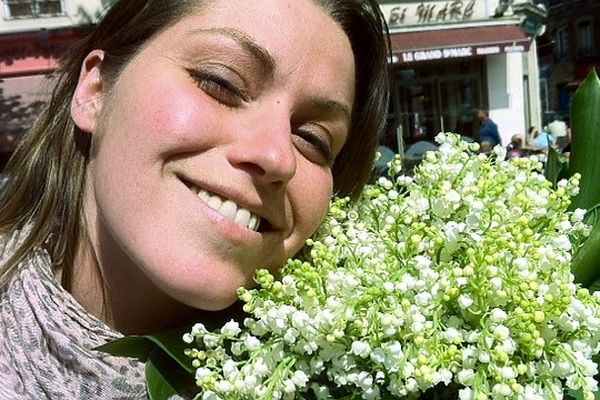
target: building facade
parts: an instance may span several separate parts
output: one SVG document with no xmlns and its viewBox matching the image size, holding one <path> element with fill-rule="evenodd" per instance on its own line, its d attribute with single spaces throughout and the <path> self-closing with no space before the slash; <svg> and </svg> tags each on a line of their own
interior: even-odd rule
<svg viewBox="0 0 600 400">
<path fill-rule="evenodd" d="M 539 126 L 541 116 L 536 45 L 534 38 L 539 31 L 543 9 L 530 2 L 515 2 L 484 0 L 466 0 L 444 1 L 433 0 L 407 1 L 379 0 L 380 6 L 387 19 L 391 34 L 393 83 L 392 100 L 388 124 L 389 128 L 384 141 L 387 146 L 398 152 L 416 142 L 431 141 L 441 131 L 453 131 L 477 141 L 479 123 L 475 113 L 477 109 L 487 110 L 491 119 L 497 124 L 504 144 L 508 144 L 513 134 L 525 134 L 530 126 Z"/>
<path fill-rule="evenodd" d="M 596 0 L 546 0 L 548 15 L 545 33 L 538 38 L 538 48 L 540 64 L 540 76 L 542 107 L 545 124 L 557 117 L 568 121 L 569 117 L 571 97 L 578 86 L 592 68 L 600 69 L 600 30 L 598 26 L 600 19 L 600 2 Z"/>
<path fill-rule="evenodd" d="M 41 105 L 47 98 L 52 79 L 50 73 L 57 68 L 59 59 L 67 49 L 88 32 L 91 25 L 109 2 L 105 0 L 0 0 L 0 17 L 0 170 L 14 148 L 19 137 L 27 128 L 41 109 Z"/>
<path fill-rule="evenodd" d="M 542 110 L 540 103 L 539 78 L 535 38 L 540 28 L 526 18 L 532 13 L 522 11 L 532 4 L 532 0 L 378 0 L 391 31 L 392 103 L 388 119 L 388 130 L 382 141 L 398 153 L 415 142 L 431 141 L 439 131 L 453 131 L 476 140 L 478 129 L 476 109 L 489 110 L 490 118 L 497 123 L 505 145 L 513 134 L 525 134 L 529 126 L 540 126 Z M 87 33 L 93 23 L 112 0 L 0 0 L 0 135 L 0 170 L 4 165 L 18 139 L 39 112 L 41 105 L 47 98 L 52 82 L 51 72 L 57 68 L 59 59 L 68 48 Z"/>
</svg>

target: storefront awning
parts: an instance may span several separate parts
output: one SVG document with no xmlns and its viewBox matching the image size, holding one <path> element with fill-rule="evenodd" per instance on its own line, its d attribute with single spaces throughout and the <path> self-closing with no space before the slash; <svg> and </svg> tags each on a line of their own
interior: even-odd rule
<svg viewBox="0 0 600 400">
<path fill-rule="evenodd" d="M 394 63 L 412 63 L 425 61 L 482 56 L 515 52 L 529 51 L 530 40 L 518 25 L 498 25 L 493 26 L 447 29 L 441 29 L 429 31 L 422 31 L 395 33 L 391 35 L 391 40 Z"/>
</svg>

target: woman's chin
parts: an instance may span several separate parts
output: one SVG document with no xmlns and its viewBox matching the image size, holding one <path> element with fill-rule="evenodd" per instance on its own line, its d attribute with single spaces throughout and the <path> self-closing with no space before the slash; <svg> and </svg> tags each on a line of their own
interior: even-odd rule
<svg viewBox="0 0 600 400">
<path fill-rule="evenodd" d="M 206 287 L 192 291 L 184 291 L 181 293 L 172 295 L 173 298 L 189 307 L 210 312 L 217 312 L 226 309 L 239 300 L 237 293 L 238 286 L 225 287 L 224 285 L 215 285 L 210 288 Z"/>
<path fill-rule="evenodd" d="M 172 267 L 168 270 L 155 268 L 146 268 L 152 273 L 148 274 L 150 279 L 158 290 L 168 297 L 188 307 L 200 310 L 213 311 L 220 311 L 229 307 L 238 300 L 238 289 L 243 286 L 248 287 L 255 285 L 252 278 L 252 274 L 248 273 L 235 265 L 222 265 L 215 262 L 196 265 L 192 268 L 177 268 L 178 263 L 171 263 Z"/>
</svg>

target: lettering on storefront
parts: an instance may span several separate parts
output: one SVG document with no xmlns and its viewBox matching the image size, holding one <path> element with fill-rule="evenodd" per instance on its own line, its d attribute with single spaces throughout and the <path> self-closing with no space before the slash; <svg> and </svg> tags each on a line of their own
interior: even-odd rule
<svg viewBox="0 0 600 400">
<path fill-rule="evenodd" d="M 505 46 L 504 48 L 504 52 L 508 53 L 517 52 L 521 52 L 525 51 L 525 46 L 521 45 L 515 45 L 511 46 Z"/>
<path fill-rule="evenodd" d="M 441 23 L 469 21 L 478 18 L 484 17 L 484 4 L 480 5 L 481 1 L 471 0 L 453 0 L 455 1 L 428 2 L 412 3 L 392 6 L 389 10 L 388 24 L 391 28 L 412 25 Z"/>
<path fill-rule="evenodd" d="M 468 57 L 472 56 L 472 47 L 461 47 L 457 48 L 442 49 L 443 56 L 443 58 L 453 58 Z"/>
<path fill-rule="evenodd" d="M 466 46 L 449 48 L 413 51 L 403 51 L 397 59 L 397 61 L 406 63 L 422 61 L 440 60 L 447 59 L 490 55 L 494 54 L 518 52 L 526 51 L 526 47 L 523 45 L 501 46 L 494 45 L 490 46 Z"/>
<path fill-rule="evenodd" d="M 501 53 L 501 50 L 499 46 L 488 46 L 484 47 L 480 47 L 476 49 L 476 54 L 479 55 L 484 55 L 497 54 Z"/>
<path fill-rule="evenodd" d="M 436 60 L 454 58 L 469 57 L 473 55 L 473 48 L 469 46 L 470 47 L 461 47 L 441 49 L 428 50 L 408 52 L 402 52 L 402 62 L 408 62 L 421 61 Z"/>
</svg>

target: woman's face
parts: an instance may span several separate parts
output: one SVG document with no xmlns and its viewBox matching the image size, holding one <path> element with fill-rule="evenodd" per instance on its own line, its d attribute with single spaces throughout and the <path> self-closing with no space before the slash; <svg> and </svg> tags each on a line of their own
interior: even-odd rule
<svg viewBox="0 0 600 400">
<path fill-rule="evenodd" d="M 231 1 L 210 1 L 201 12 L 193 13 L 153 38 L 124 70 L 110 90 L 100 87 L 99 116 L 93 133 L 96 142 L 90 167 L 85 209 L 91 243 L 100 263 L 110 263 L 126 276 L 149 281 L 168 296 L 193 307 L 214 311 L 235 302 L 237 286 L 251 286 L 255 268 L 277 269 L 300 248 L 317 227 L 325 212 L 332 193 L 331 164 L 347 139 L 354 96 L 354 61 L 350 43 L 341 28 L 311 0 L 249 0 Z"/>
</svg>

